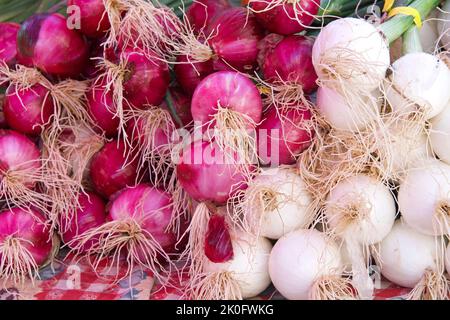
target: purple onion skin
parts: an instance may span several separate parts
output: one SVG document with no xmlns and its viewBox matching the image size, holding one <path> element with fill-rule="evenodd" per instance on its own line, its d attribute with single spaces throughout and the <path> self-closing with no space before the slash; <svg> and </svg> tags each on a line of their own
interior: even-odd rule
<svg viewBox="0 0 450 320">
<path fill-rule="evenodd" d="M 18 34 L 18 52 L 26 59 L 31 59 L 34 66 L 44 72 L 54 76 L 65 77 L 76 77 L 80 75 L 84 69 L 88 61 L 88 45 L 85 39 L 77 31 L 68 29 L 65 17 L 59 14 L 36 14 L 27 19 L 23 24 Z"/>
<path fill-rule="evenodd" d="M 207 26 L 216 15 L 226 9 L 230 8 L 231 6 L 228 0 L 200 0 L 191 4 L 186 13 L 188 19 L 194 31 L 198 33 Z"/>
<path fill-rule="evenodd" d="M 192 96 L 195 90 L 198 85 L 205 77 L 214 72 L 214 64 L 212 60 L 208 60 L 204 62 L 190 63 L 187 56 L 179 56 L 176 61 L 180 64 L 175 64 L 174 69 L 177 81 L 187 95 Z"/>
<path fill-rule="evenodd" d="M 211 120 L 213 116 L 216 112 L 219 102 L 222 108 L 229 108 L 235 111 L 248 116 L 256 123 L 260 122 L 262 115 L 263 105 L 261 97 L 258 89 L 254 83 L 246 77 L 236 72 L 228 71 L 221 71 L 212 74 L 205 78 L 198 86 L 194 93 L 191 104 L 191 111 L 194 121 L 205 123 Z M 248 129 L 252 129 L 252 124 L 249 123 Z"/>
<path fill-rule="evenodd" d="M 93 38 L 100 38 L 106 34 L 110 27 L 110 23 L 108 17 L 106 13 L 104 4 L 103 0 L 68 0 L 68 6 L 74 5 L 80 7 L 81 25 L 80 32 L 88 37 Z"/>
<path fill-rule="evenodd" d="M 81 207 L 77 209 L 75 217 L 69 220 L 62 218 L 60 220 L 61 228 L 64 232 L 61 233 L 64 243 L 69 243 L 76 237 L 91 229 L 99 227 L 106 222 L 106 207 L 102 198 L 92 192 L 88 192 L 87 194 L 81 193 L 78 200 Z M 95 242 L 95 239 L 91 239 L 80 249 L 84 252 L 89 250 Z M 74 241 L 69 247 L 73 247 L 77 245 L 78 241 Z"/>
<path fill-rule="evenodd" d="M 30 135 L 36 136 L 40 134 L 45 124 L 47 124 L 54 110 L 54 106 L 51 98 L 49 94 L 49 90 L 40 84 L 37 84 L 28 89 L 22 90 L 17 90 L 15 85 L 10 85 L 6 92 L 3 110 L 6 121 L 11 128 L 19 132 Z"/>
<path fill-rule="evenodd" d="M 141 228 L 151 234 L 166 252 L 173 252 L 177 241 L 176 235 L 171 232 L 167 232 L 173 213 L 173 203 L 172 196 L 168 193 L 158 188 L 145 184 L 140 184 L 134 187 L 127 187 L 120 191 L 110 203 L 107 218 L 108 221 L 121 221 L 127 219 L 133 219 L 139 223 Z"/>
<path fill-rule="evenodd" d="M 319 9 L 320 1 L 314 0 L 299 0 L 294 3 L 285 3 L 275 7 L 268 11 L 254 14 L 263 27 L 270 32 L 276 33 L 282 35 L 291 35 L 302 31 L 313 22 L 314 18 L 317 14 Z M 261 0 L 259 1 L 254 1 L 250 3 L 251 8 L 257 11 L 262 11 L 273 1 L 267 0 Z M 296 15 L 294 7 L 299 14 Z M 301 23 L 294 19 L 297 18 Z"/>
<path fill-rule="evenodd" d="M 113 101 L 113 95 L 111 91 L 105 91 L 104 81 L 100 80 L 93 83 L 90 88 L 86 95 L 87 99 L 87 108 L 89 113 L 97 126 L 104 132 L 106 136 L 111 137 L 117 136 L 119 126 L 120 122 L 119 118 L 114 116 L 116 112 L 116 107 Z"/>
<path fill-rule="evenodd" d="M 231 70 L 230 66 L 238 71 L 247 72 L 254 70 L 257 65 L 258 47 L 258 43 L 263 37 L 264 33 L 253 14 L 249 14 L 245 8 L 238 8 L 234 7 L 217 14 L 208 26 L 205 34 L 216 34 L 208 42 L 214 53 L 213 58 L 215 70 Z"/>
<path fill-rule="evenodd" d="M 289 36 L 282 38 L 276 36 L 270 35 L 265 38 L 278 38 L 274 41 L 268 40 L 264 42 L 266 47 L 262 49 L 259 57 L 260 65 L 265 80 L 269 82 L 275 83 L 280 81 L 298 85 L 302 87 L 305 93 L 310 93 L 316 90 L 318 86 L 316 82 L 317 76 L 312 61 L 312 51 L 313 41 L 309 38 L 297 35 Z"/>
<path fill-rule="evenodd" d="M 121 58 L 128 62 L 127 65 L 129 72 L 123 85 L 124 89 L 124 96 L 131 107 L 139 109 L 144 109 L 149 105 L 159 105 L 163 100 L 169 86 L 170 78 L 169 69 L 167 64 L 148 54 L 145 54 L 138 49 L 126 49 Z"/>
<path fill-rule="evenodd" d="M 257 129 L 258 146 L 259 156 L 263 165 L 271 165 L 275 166 L 282 165 L 290 165 L 295 164 L 296 160 L 294 155 L 298 155 L 310 146 L 313 134 L 302 127 L 302 123 L 311 120 L 311 114 L 309 110 L 289 109 L 281 109 L 277 111 L 272 105 L 264 115 L 262 122 Z M 274 147 L 274 152 L 271 151 Z"/>
<path fill-rule="evenodd" d="M 212 262 L 217 263 L 224 263 L 231 260 L 233 258 L 234 254 L 230 232 L 224 216 L 218 215 L 216 214 L 211 217 L 208 223 L 207 231 L 205 237 L 205 242 L 204 246 L 205 252 L 206 257 Z"/>
<path fill-rule="evenodd" d="M 4 23 L 0 23 L 0 63 L 3 62 L 9 66 L 13 66 L 17 61 L 17 35 L 20 28 L 20 25 L 16 23 L 11 23 L 8 22 Z"/>
<path fill-rule="evenodd" d="M 91 179 L 95 190 L 101 195 L 107 198 L 111 197 L 114 194 L 127 186 L 133 186 L 136 180 L 138 168 L 136 162 L 129 163 L 125 166 L 127 160 L 125 156 L 125 144 L 121 141 L 113 140 L 105 145 L 93 158 L 91 163 L 90 170 Z"/>
<path fill-rule="evenodd" d="M 22 239 L 25 241 L 21 241 L 22 246 L 30 253 L 38 266 L 40 266 L 46 262 L 50 255 L 52 250 L 52 243 L 49 230 L 46 226 L 44 219 L 40 213 L 33 209 L 25 209 L 17 208 L 7 209 L 1 212 L 0 213 L 0 245 L 2 245 L 7 238 L 13 236 L 13 237 Z M 0 261 L 4 261 L 4 258 L 0 252 Z"/>
<path fill-rule="evenodd" d="M 177 176 L 181 185 L 188 194 L 194 199 L 199 202 L 210 201 L 220 205 L 225 204 L 230 196 L 234 195 L 237 191 L 246 188 L 245 177 L 239 173 L 237 166 L 230 161 L 222 161 L 225 157 L 220 149 L 216 144 L 203 141 L 198 141 L 190 144 L 183 151 L 179 162 L 177 165 Z"/>
</svg>

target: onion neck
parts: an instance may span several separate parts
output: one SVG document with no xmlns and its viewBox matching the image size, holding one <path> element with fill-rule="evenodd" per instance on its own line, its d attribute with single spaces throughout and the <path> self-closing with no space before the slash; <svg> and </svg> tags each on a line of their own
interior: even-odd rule
<svg viewBox="0 0 450 320">
<path fill-rule="evenodd" d="M 378 28 L 380 32 L 384 35 L 388 43 L 390 44 L 401 36 L 412 26 L 414 22 L 414 17 L 407 15 L 400 14 L 393 17 L 379 26 Z M 408 6 L 415 9 L 419 12 L 419 13 L 423 21 L 430 13 L 434 9 L 440 4 L 440 0 L 417 0 Z"/>
<path fill-rule="evenodd" d="M 411 28 L 407 30 L 403 36 L 403 53 L 404 55 L 412 53 L 423 52 L 423 49 L 420 38 L 419 30 L 417 26 L 412 26 Z"/>
</svg>

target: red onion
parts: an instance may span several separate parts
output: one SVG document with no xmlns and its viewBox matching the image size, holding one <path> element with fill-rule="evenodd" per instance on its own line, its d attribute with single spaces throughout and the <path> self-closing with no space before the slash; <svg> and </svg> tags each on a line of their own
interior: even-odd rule
<svg viewBox="0 0 450 320">
<path fill-rule="evenodd" d="M 252 163 L 256 155 L 256 149 L 254 133 L 255 128 L 261 119 L 263 106 L 261 97 L 259 91 L 254 83 L 244 76 L 238 73 L 229 71 L 221 71 L 213 74 L 207 77 L 200 83 L 195 91 L 192 99 L 191 108 L 192 115 L 195 122 L 204 126 L 208 129 L 214 128 L 213 136 L 218 146 L 223 150 L 227 149 L 232 152 L 236 152 L 239 160 L 245 163 Z"/>
<path fill-rule="evenodd" d="M 170 78 L 168 66 L 164 63 L 157 59 L 154 53 L 144 54 L 144 52 L 137 49 L 127 49 L 121 56 L 122 61 L 126 61 L 126 68 L 131 71 L 127 73 L 123 82 L 124 96 L 129 104 L 134 107 L 140 109 L 145 108 L 146 105 L 159 105 L 163 100 L 169 85 Z"/>
<path fill-rule="evenodd" d="M 44 127 L 49 121 L 54 111 L 54 106 L 50 95 L 50 91 L 44 86 L 40 84 L 36 84 L 27 89 L 20 89 L 16 84 L 11 84 L 6 92 L 4 105 L 3 109 L 6 121 L 11 128 L 23 133 L 33 135 L 39 135 L 42 131 Z"/>
<path fill-rule="evenodd" d="M 113 140 L 105 145 L 94 157 L 91 162 L 90 171 L 92 182 L 96 191 L 100 194 L 108 198 L 118 191 L 128 186 L 131 186 L 135 184 L 137 176 L 137 165 L 136 161 L 131 161 L 129 164 L 124 152 L 126 151 L 124 142 Z"/>
<path fill-rule="evenodd" d="M 20 29 L 20 25 L 15 23 L 0 23 L 0 63 L 5 63 L 10 66 L 14 65 L 16 63 L 17 55 L 16 43 L 18 30 Z"/>
<path fill-rule="evenodd" d="M 258 139 L 258 154 L 262 164 L 274 166 L 283 165 L 290 165 L 296 163 L 296 157 L 307 148 L 311 144 L 313 133 L 310 131 L 308 123 L 311 119 L 311 113 L 309 110 L 300 108 L 283 108 L 279 110 L 272 105 L 264 115 L 263 120 L 257 129 Z"/>
<path fill-rule="evenodd" d="M 210 201 L 219 204 L 225 204 L 230 197 L 234 195 L 237 191 L 246 187 L 246 178 L 238 169 L 238 165 L 229 159 L 225 155 L 215 143 L 196 141 L 187 146 L 183 151 L 177 165 L 177 176 L 180 184 L 192 198 L 198 201 Z"/>
<path fill-rule="evenodd" d="M 198 0 L 191 4 L 191 5 L 186 12 L 187 17 L 194 31 L 198 33 L 208 25 L 215 15 L 226 9 L 230 7 L 230 4 L 228 0 Z"/>
<path fill-rule="evenodd" d="M 97 262 L 107 257 L 112 258 L 111 266 L 116 264 L 120 258 L 125 258 L 129 268 L 127 274 L 129 275 L 135 265 L 151 270 L 157 277 L 162 278 L 161 272 L 167 271 L 159 260 L 170 263 L 169 254 L 173 253 L 176 240 L 175 234 L 166 231 L 172 218 L 172 199 L 170 194 L 149 185 L 141 184 L 135 187 L 123 189 L 110 204 L 107 216 L 107 223 L 97 228 L 89 230 L 75 239 L 78 243 L 77 249 L 82 248 L 87 243 L 96 240 L 88 252 Z"/>
<path fill-rule="evenodd" d="M 312 23 L 319 10 L 320 1 L 314 0 L 298 0 L 292 1 L 288 0 L 284 1 L 274 0 L 252 0 L 248 2 L 250 7 L 255 14 L 258 20 L 268 31 L 284 35 L 291 35 L 302 31 Z"/>
<path fill-rule="evenodd" d="M 81 25 L 80 31 L 87 36 L 93 38 L 99 38 L 103 36 L 107 32 L 110 27 L 109 20 L 105 10 L 104 1 L 102 0 L 69 0 L 67 4 L 69 6 L 77 6 L 80 10 Z"/>
<path fill-rule="evenodd" d="M 76 77 L 81 73 L 87 63 L 88 55 L 88 46 L 86 42 L 80 34 L 73 30 L 68 29 L 66 18 L 59 14 L 36 14 L 27 19 L 22 25 L 18 35 L 18 52 L 25 58 L 32 59 L 34 66 L 45 72 L 56 76 L 69 77 Z"/>
<path fill-rule="evenodd" d="M 233 258 L 233 250 L 230 232 L 224 216 L 218 215 L 213 215 L 210 219 L 208 224 L 208 228 L 205 237 L 205 254 L 208 259 L 212 262 L 217 263 L 223 263 L 228 261 Z"/>
<path fill-rule="evenodd" d="M 312 39 L 302 36 L 296 35 L 284 37 L 271 34 L 267 36 L 263 41 L 264 47 L 259 57 L 261 69 L 265 80 L 270 83 L 276 85 L 297 86 L 305 93 L 310 93 L 318 89 L 316 84 L 317 76 L 312 61 L 312 49 L 313 43 Z"/>
<path fill-rule="evenodd" d="M 117 136 L 118 130 L 120 123 L 120 119 L 115 116 L 117 109 L 114 104 L 113 97 L 113 92 L 109 90 L 105 87 L 105 80 L 101 78 L 93 82 L 89 90 L 86 94 L 88 111 L 95 124 L 101 129 L 102 129 L 107 136 L 112 137 Z"/>
<path fill-rule="evenodd" d="M 71 248 L 77 247 L 80 243 L 74 239 L 94 228 L 101 226 L 106 223 L 106 216 L 105 205 L 102 199 L 94 193 L 90 192 L 86 194 L 80 194 L 78 201 L 80 205 L 76 212 L 76 214 L 73 218 L 67 219 L 61 216 L 60 223 L 60 230 L 63 241 Z M 96 239 L 92 239 L 79 248 L 81 251 L 85 252 L 92 248 Z"/>
<path fill-rule="evenodd" d="M 177 56 L 177 64 L 175 64 L 174 69 L 177 81 L 183 89 L 185 93 L 191 97 L 199 83 L 208 75 L 214 72 L 214 64 L 212 59 L 202 62 L 190 62 L 188 56 Z"/>
<path fill-rule="evenodd" d="M 38 211 L 29 209 L 25 210 L 20 208 L 13 208 L 0 212 L 0 277 L 4 280 L 12 280 L 16 283 L 22 283 L 28 278 L 34 279 L 37 275 L 39 268 L 45 265 L 52 257 L 52 250 L 53 246 L 49 231 L 44 222 L 44 219 Z"/>
<path fill-rule="evenodd" d="M 244 8 L 230 8 L 218 14 L 208 26 L 205 35 L 215 35 L 207 41 L 213 52 L 213 57 L 215 70 L 230 70 L 228 64 L 240 71 L 252 71 L 256 66 L 258 51 L 258 42 L 263 38 L 263 32 L 253 15 L 248 13 Z"/>
</svg>

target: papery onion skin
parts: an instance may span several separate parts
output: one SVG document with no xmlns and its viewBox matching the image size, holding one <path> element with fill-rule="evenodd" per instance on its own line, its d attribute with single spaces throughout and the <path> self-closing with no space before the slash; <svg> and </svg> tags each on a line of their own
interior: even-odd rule
<svg viewBox="0 0 450 320">
<path fill-rule="evenodd" d="M 131 218 L 138 222 L 141 228 L 150 233 L 166 252 L 173 252 L 177 240 L 175 234 L 171 232 L 166 232 L 173 214 L 172 198 L 170 194 L 162 190 L 146 184 L 140 184 L 135 187 L 128 187 L 122 190 L 112 201 L 109 206 L 107 217 L 107 221 L 117 221 L 126 220 Z"/>
<path fill-rule="evenodd" d="M 168 66 L 167 64 L 157 59 L 152 53 L 146 55 L 141 49 L 126 49 L 121 56 L 122 60 L 127 61 L 127 69 L 130 70 L 123 84 L 125 99 L 133 107 L 139 109 L 145 109 L 145 105 L 159 105 L 163 100 L 169 85 L 170 78 Z"/>
<path fill-rule="evenodd" d="M 125 145 L 123 141 L 117 141 L 113 140 L 105 145 L 93 158 L 90 167 L 90 174 L 95 190 L 100 194 L 107 198 L 108 198 L 114 194 L 127 186 L 133 186 L 135 183 L 137 175 L 137 166 L 136 161 L 126 164 L 127 160 L 125 154 Z"/>
<path fill-rule="evenodd" d="M 41 163 L 40 157 L 41 155 L 39 149 L 27 136 L 12 130 L 8 130 L 0 129 L 0 166 L 2 172 L 18 170 L 30 170 L 30 172 L 40 169 Z M 33 188 L 38 181 L 32 180 L 21 182 L 29 188 Z"/>
<path fill-rule="evenodd" d="M 199 32 L 208 25 L 215 16 L 215 15 L 219 13 L 225 9 L 230 8 L 230 4 L 228 0 L 198 0 L 191 4 L 189 8 L 187 9 L 186 14 L 191 26 L 195 32 Z"/>
<path fill-rule="evenodd" d="M 18 52 L 26 59 L 31 59 L 34 66 L 46 73 L 57 76 L 66 77 L 76 77 L 80 75 L 88 61 L 88 46 L 86 41 L 77 31 L 68 29 L 66 18 L 59 14 L 35 14 L 26 20 L 22 25 L 18 35 Z"/>
<path fill-rule="evenodd" d="M 0 22 L 0 63 L 5 62 L 8 66 L 12 66 L 16 63 L 17 55 L 17 44 L 16 46 L 17 35 L 20 28 L 20 25 L 16 23 L 4 22 Z"/>
<path fill-rule="evenodd" d="M 238 73 L 230 71 L 221 71 L 212 74 L 205 78 L 198 86 L 193 95 L 191 106 L 191 111 L 194 121 L 205 123 L 211 120 L 213 115 L 217 112 L 219 102 L 221 107 L 231 109 L 242 114 L 246 115 L 256 123 L 261 121 L 263 106 L 261 97 L 256 85 L 246 77 Z M 252 128 L 250 122 L 247 127 Z"/>
<path fill-rule="evenodd" d="M 275 166 L 278 165 L 288 165 L 293 164 L 297 161 L 295 156 L 301 154 L 304 150 L 310 146 L 314 132 L 307 129 L 307 121 L 310 121 L 312 117 L 311 112 L 305 108 L 304 110 L 298 109 L 284 109 L 278 110 L 272 105 L 264 115 L 260 125 L 257 127 L 258 149 L 258 155 L 262 164 Z"/>
<path fill-rule="evenodd" d="M 380 244 L 379 254 L 382 262 L 381 267 L 382 275 L 394 283 L 403 287 L 412 288 L 417 285 L 424 275 L 427 269 L 436 269 L 436 238 L 428 235 L 423 234 L 411 228 L 407 225 L 402 220 L 398 220 L 389 234 Z"/>
<path fill-rule="evenodd" d="M 27 209 L 25 210 L 17 207 L 0 212 L 0 243 L 3 244 L 6 238 L 12 236 L 16 238 L 23 239 L 20 244 L 31 254 L 37 266 L 41 266 L 47 261 L 51 254 L 52 250 L 52 242 L 48 228 L 45 226 L 44 219 L 38 211 L 31 209 Z M 0 262 L 4 259 L 0 252 Z"/>
<path fill-rule="evenodd" d="M 80 10 L 80 32 L 91 38 L 98 38 L 103 36 L 107 32 L 110 27 L 110 23 L 108 17 L 105 10 L 104 1 L 102 0 L 69 0 L 67 4 L 69 6 L 77 6 Z"/>
<path fill-rule="evenodd" d="M 6 121 L 10 127 L 22 133 L 36 136 L 40 134 L 45 124 L 47 124 L 54 111 L 54 106 L 48 89 L 39 84 L 36 84 L 28 89 L 19 89 L 14 85 L 10 85 L 6 92 L 4 105 L 3 109 Z"/>
<path fill-rule="evenodd" d="M 214 72 L 213 60 L 208 60 L 204 62 L 190 62 L 188 56 L 178 56 L 177 59 L 177 63 L 174 67 L 176 78 L 179 84 L 188 95 L 192 96 L 195 90 L 198 85 L 205 77 Z"/>
<path fill-rule="evenodd" d="M 82 234 L 91 229 L 96 228 L 102 225 L 106 222 L 106 215 L 105 204 L 102 198 L 92 192 L 80 194 L 78 201 L 80 205 L 76 212 L 74 217 L 70 220 L 65 217 L 60 217 L 60 229 L 63 231 L 61 235 L 63 241 L 70 247 L 77 246 L 80 244 L 76 241 L 72 242 L 74 238 Z M 93 238 L 83 246 L 82 250 L 85 251 L 89 250 L 95 240 Z"/>
<path fill-rule="evenodd" d="M 108 137 L 113 137 L 117 135 L 120 122 L 120 119 L 115 115 L 117 111 L 113 101 L 113 95 L 112 91 L 107 91 L 107 90 L 104 84 L 104 80 L 100 79 L 97 81 L 93 82 L 86 94 L 88 111 L 94 122 Z"/>
<path fill-rule="evenodd" d="M 300 229 L 284 235 L 274 246 L 270 254 L 269 263 L 269 271 L 272 282 L 277 290 L 286 298 L 292 300 L 304 300 L 309 299 L 312 285 L 322 276 L 331 276 L 336 275 L 340 276 L 342 271 L 342 263 L 339 248 L 332 240 L 327 238 L 325 234 L 313 229 Z"/>
<path fill-rule="evenodd" d="M 184 149 L 177 164 L 177 176 L 182 187 L 191 197 L 200 202 L 205 201 L 211 201 L 217 204 L 225 204 L 230 196 L 234 195 L 237 191 L 246 187 L 245 178 L 239 171 L 239 166 L 229 159 L 225 159 L 224 154 L 216 144 L 207 142 L 198 141 L 193 142 Z"/>
<path fill-rule="evenodd" d="M 272 9 L 265 12 L 255 13 L 255 15 L 260 23 L 264 26 L 264 28 L 272 32 L 283 35 L 289 35 L 300 32 L 312 23 L 319 10 L 320 2 L 315 0 L 301 0 L 299 1 L 286 1 L 281 5 L 276 6 Z M 273 1 L 261 0 L 254 0 L 249 3 L 251 8 L 256 11 L 261 11 L 267 8 Z"/>
<path fill-rule="evenodd" d="M 213 58 L 215 65 L 215 70 L 231 70 L 230 66 L 242 72 L 253 70 L 256 66 L 258 53 L 258 42 L 263 38 L 263 31 L 252 14 L 248 14 L 247 10 L 243 8 L 230 8 L 218 14 L 211 22 L 206 31 L 207 35 L 212 34 L 216 35 L 207 41 L 214 53 Z"/>
<path fill-rule="evenodd" d="M 313 43 L 312 39 L 298 35 L 293 35 L 280 39 L 275 46 L 272 42 L 268 48 L 264 49 L 263 56 L 258 59 L 262 62 L 260 65 L 265 80 L 271 83 L 287 83 L 300 86 L 305 93 L 310 93 L 317 89 L 317 76 L 312 61 L 312 51 Z M 268 37 L 274 38 L 270 34 Z"/>
</svg>

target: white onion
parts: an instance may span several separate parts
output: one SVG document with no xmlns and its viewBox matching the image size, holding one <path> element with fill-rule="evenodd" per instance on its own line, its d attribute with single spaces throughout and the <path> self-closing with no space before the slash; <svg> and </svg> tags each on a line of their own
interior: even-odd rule
<svg viewBox="0 0 450 320">
<path fill-rule="evenodd" d="M 343 240 L 348 252 L 352 267 L 353 280 L 352 283 L 360 295 L 364 299 L 371 299 L 373 295 L 374 285 L 373 281 L 369 275 L 367 259 L 371 246 L 381 241 L 390 231 L 394 223 L 396 214 L 395 201 L 389 189 L 376 179 L 365 175 L 356 175 L 345 180 L 337 184 L 329 194 L 325 208 L 325 213 L 331 232 Z"/>
<path fill-rule="evenodd" d="M 430 136 L 431 146 L 434 152 L 439 158 L 442 161 L 450 165 L 450 104 L 448 104 L 444 111 L 436 117 L 431 120 L 431 131 Z"/>
<path fill-rule="evenodd" d="M 255 241 L 243 235 L 232 239 L 232 243 L 234 256 L 230 261 L 223 263 L 214 263 L 206 258 L 203 267 L 203 271 L 207 274 L 229 274 L 239 287 L 240 293 L 243 299 L 250 298 L 256 296 L 266 289 L 270 284 L 270 279 L 268 269 L 269 256 L 272 249 L 272 245 L 268 239 L 260 237 Z M 213 290 L 220 290 L 220 288 L 216 288 Z M 229 299 L 231 297 L 224 297 Z"/>
<path fill-rule="evenodd" d="M 382 100 L 378 91 L 371 95 L 364 95 L 359 97 L 359 99 L 354 99 L 351 104 L 336 90 L 322 86 L 317 90 L 317 105 L 318 109 L 330 125 L 337 129 L 343 130 L 356 131 L 363 129 L 378 116 Z"/>
<path fill-rule="evenodd" d="M 314 66 L 320 80 L 330 80 L 331 74 L 329 68 L 333 69 L 334 73 L 351 88 L 362 88 L 368 92 L 377 88 L 383 79 L 390 64 L 390 58 L 388 44 L 378 30 L 371 24 L 365 20 L 353 18 L 341 18 L 333 21 L 323 28 L 316 39 L 313 49 L 312 57 Z"/>
<path fill-rule="evenodd" d="M 374 178 L 361 174 L 349 178 L 339 183 L 333 188 L 328 197 L 325 212 L 330 228 L 344 239 L 352 239 L 357 242 L 364 245 L 371 245 L 380 242 L 390 231 L 394 222 L 396 214 L 396 210 L 395 201 L 390 191 L 385 185 Z"/>
<path fill-rule="evenodd" d="M 423 234 L 411 228 L 400 219 L 395 224 L 388 236 L 381 242 L 380 247 L 381 271 L 383 276 L 392 282 L 403 287 L 413 288 L 423 277 L 427 268 L 436 269 L 436 237 Z"/>
<path fill-rule="evenodd" d="M 301 300 L 310 299 L 314 293 L 312 291 L 315 283 L 325 277 L 341 277 L 342 273 L 342 269 L 341 258 L 338 247 L 335 242 L 328 238 L 325 234 L 313 229 L 308 230 L 304 229 L 299 229 L 284 236 L 275 244 L 271 253 L 269 263 L 269 270 L 270 276 L 275 287 L 285 298 L 293 300 Z"/>
<path fill-rule="evenodd" d="M 419 168 L 410 170 L 404 180 L 400 185 L 398 197 L 398 202 L 400 210 L 405 222 L 411 227 L 420 232 L 430 235 L 442 235 L 449 232 L 447 227 L 450 222 L 449 207 L 450 209 L 450 166 L 447 165 L 437 160 L 431 160 Z"/>
<path fill-rule="evenodd" d="M 402 57 L 393 63 L 392 68 L 393 71 L 386 89 L 386 97 L 394 112 L 401 114 L 417 111 L 417 109 L 424 113 L 426 119 L 430 119 L 443 111 L 450 98 L 450 72 L 445 63 L 433 55 L 421 52 L 407 54 Z"/>
<path fill-rule="evenodd" d="M 450 1 L 447 0 L 442 7 L 442 10 L 439 12 L 437 26 L 441 45 L 442 45 L 445 50 L 450 50 Z"/>
<path fill-rule="evenodd" d="M 303 179 L 296 173 L 294 169 L 285 167 L 287 168 L 277 168 L 263 169 L 260 175 L 256 176 L 247 189 L 244 200 L 242 204 L 246 217 L 257 229 L 254 233 L 259 233 L 261 236 L 273 239 L 278 239 L 285 234 L 299 228 L 307 228 L 313 221 L 312 213 L 310 207 L 313 200 Z"/>
</svg>

